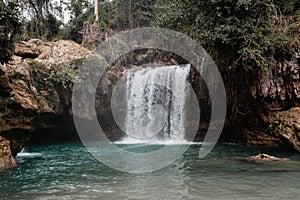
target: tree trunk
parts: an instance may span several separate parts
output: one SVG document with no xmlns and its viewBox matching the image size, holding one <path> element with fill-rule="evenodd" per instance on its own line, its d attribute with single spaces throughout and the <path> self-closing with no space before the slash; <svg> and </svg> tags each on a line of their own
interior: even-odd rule
<svg viewBox="0 0 300 200">
<path fill-rule="evenodd" d="M 94 9 L 95 19 L 95 23 L 98 23 L 99 21 L 98 5 L 98 0 L 94 0 L 94 5 L 95 3 Z"/>
</svg>

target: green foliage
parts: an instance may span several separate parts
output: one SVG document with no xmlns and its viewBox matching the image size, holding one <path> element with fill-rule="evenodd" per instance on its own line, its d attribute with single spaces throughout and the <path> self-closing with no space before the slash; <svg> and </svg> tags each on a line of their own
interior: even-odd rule
<svg viewBox="0 0 300 200">
<path fill-rule="evenodd" d="M 53 14 L 49 13 L 46 17 L 44 22 L 42 23 L 37 23 L 36 19 L 33 19 L 29 21 L 25 21 L 24 24 L 26 32 L 23 33 L 23 38 L 32 37 L 42 38 L 44 40 L 51 40 L 56 37 L 59 37 L 59 35 L 61 28 L 60 28 L 63 24 L 61 21 L 56 18 Z"/>
<path fill-rule="evenodd" d="M 63 23 L 57 19 L 54 15 L 50 13 L 47 17 L 47 19 L 46 23 L 48 31 L 47 38 L 48 39 L 54 38 L 54 37 L 58 36 L 58 35 L 60 31 L 60 27 Z"/>
<path fill-rule="evenodd" d="M 100 2 L 99 5 L 98 10 L 99 8 L 99 24 L 102 29 L 102 32 L 106 32 L 108 30 L 112 29 L 116 29 L 118 28 L 117 15 L 116 5 L 115 1 L 103 1 L 105 2 Z"/>
<path fill-rule="evenodd" d="M 67 10 L 69 10 L 71 14 L 71 18 L 73 19 L 82 17 L 84 12 L 84 8 L 85 9 L 91 6 L 91 5 L 88 0 L 70 0 L 70 3 L 65 3 L 67 2 L 63 3 L 67 6 Z"/>
<path fill-rule="evenodd" d="M 80 32 L 82 29 L 83 25 L 83 21 L 81 20 L 76 21 L 71 22 L 60 31 L 60 35 L 61 35 L 63 39 L 71 40 L 76 42 L 80 44 L 82 43 L 82 34 Z"/>
<path fill-rule="evenodd" d="M 280 9 L 283 15 L 289 16 L 300 15 L 300 1 L 298 0 L 274 0 L 274 2 Z"/>
<path fill-rule="evenodd" d="M 71 0 L 71 7 L 67 8 L 71 11 L 71 18 L 68 24 L 60 31 L 60 35 L 65 39 L 72 40 L 80 44 L 82 43 L 83 36 L 81 32 L 82 31 L 84 22 L 91 20 L 93 17 L 93 9 L 92 5 L 85 1 L 81 1 L 77 0 L 78 1 L 73 0 L 72 2 Z M 85 8 L 85 12 L 84 10 L 83 8 Z"/>
<path fill-rule="evenodd" d="M 275 120 L 270 124 L 267 130 L 267 132 L 271 135 L 275 136 L 280 132 L 285 132 L 290 131 L 287 129 L 289 129 L 287 125 L 284 120 L 284 116 L 281 114 L 279 114 Z"/>
<path fill-rule="evenodd" d="M 8 3 L 8 5 L 4 4 L 4 2 L 0 0 L 0 53 L 1 51 L 0 58 L 0 63 L 7 63 L 10 59 L 14 52 L 14 43 L 17 37 L 20 32 L 20 26 L 19 19 L 18 4 L 12 3 Z"/>
<path fill-rule="evenodd" d="M 154 0 L 137 0 L 133 1 L 123 0 L 113 0 L 111 1 L 103 0 L 99 2 L 99 22 L 100 30 L 103 36 L 107 35 L 111 35 L 113 31 L 125 30 L 127 29 L 145 26 L 150 26 L 153 16 L 154 11 L 153 9 L 155 2 Z M 82 43 L 82 34 L 81 32 L 83 28 L 84 22 L 90 21 L 94 21 L 94 9 L 92 4 L 87 3 L 84 1 L 72 0 L 69 8 L 68 8 L 71 12 L 71 19 L 67 26 L 61 32 L 63 38 L 72 40 L 78 43 Z"/>
<path fill-rule="evenodd" d="M 62 85 L 65 89 L 69 88 L 70 84 L 76 79 L 76 76 L 73 70 L 71 69 L 69 64 L 61 64 L 59 65 L 55 65 L 51 67 L 50 72 L 50 78 L 55 86 Z"/>
<path fill-rule="evenodd" d="M 49 91 L 53 91 L 54 89 L 54 85 L 50 77 L 50 73 L 49 69 L 47 69 L 45 65 L 39 62 L 32 60 L 29 63 L 30 67 L 31 66 L 33 78 L 34 78 L 35 87 L 36 87 L 38 91 L 44 90 Z"/>
<path fill-rule="evenodd" d="M 258 0 L 185 0 L 178 1 L 176 0 L 158 0 L 155 6 L 156 13 L 156 17 L 153 24 L 156 26 L 170 28 L 187 34 L 201 42 L 214 57 L 218 64 L 230 68 L 240 65 L 247 67 L 251 67 L 257 65 L 261 66 L 276 65 L 276 54 L 281 53 L 289 54 L 289 44 L 294 40 L 288 34 L 286 29 L 283 25 L 280 13 L 272 1 Z"/>
<path fill-rule="evenodd" d="M 49 69 L 43 64 L 39 62 L 32 60 L 28 63 L 31 67 L 35 85 L 38 91 L 43 91 L 54 92 L 56 87 L 61 86 L 62 86 L 67 89 L 70 85 L 76 78 L 75 74 L 70 67 L 70 65 L 63 64 L 59 65 L 54 65 L 49 68 L 51 69 Z"/>
<path fill-rule="evenodd" d="M 24 20 L 23 38 L 33 37 L 37 37 L 46 40 L 46 39 L 50 40 L 58 36 L 62 23 L 59 19 L 63 19 L 64 13 L 65 15 L 63 8 L 63 4 L 67 2 L 66 0 L 55 1 L 45 0 L 25 0 L 23 1 L 19 1 L 20 6 L 20 10 L 26 10 L 26 17 Z"/>
<path fill-rule="evenodd" d="M 115 3 L 116 13 L 116 17 L 118 25 L 119 28 L 124 29 L 140 27 L 145 27 L 150 26 L 152 19 L 153 21 L 154 13 L 154 5 L 156 1 L 157 0 L 129 0 L 131 1 L 125 0 L 116 0 Z"/>
<path fill-rule="evenodd" d="M 17 80 L 19 79 L 20 80 L 26 81 L 26 77 L 25 79 L 24 75 L 17 71 L 14 71 L 13 76 L 12 74 L 12 79 Z"/>
<path fill-rule="evenodd" d="M 46 38 L 47 34 L 46 20 L 44 15 L 45 13 L 49 13 L 49 4 L 48 0 L 39 0 L 37 1 L 29 0 L 27 1 L 22 1 L 21 5 L 21 9 L 23 10 L 27 10 L 30 14 L 31 15 L 31 19 L 28 24 L 27 22 L 26 25 L 26 29 L 27 33 L 26 33 L 29 37 L 33 36 L 35 37 L 39 36 L 45 38 Z"/>
<path fill-rule="evenodd" d="M 24 21 L 23 38 L 36 37 L 46 40 L 50 40 L 57 38 L 69 39 L 81 44 L 83 38 L 82 33 L 83 27 L 85 22 L 94 22 L 94 8 L 93 1 L 89 0 L 62 0 L 58 1 L 40 0 L 37 1 L 33 0 L 27 0 L 25 1 L 20 1 L 20 10 L 25 10 L 28 12 L 30 19 L 25 19 Z M 103 36 L 112 35 L 113 32 L 133 28 L 145 26 L 150 26 L 152 20 L 154 16 L 154 12 L 153 7 L 156 1 L 157 0 L 110 0 L 99 0 L 99 25 Z M 65 25 L 59 20 L 62 20 L 65 13 L 66 12 L 70 13 L 70 21 Z"/>
</svg>

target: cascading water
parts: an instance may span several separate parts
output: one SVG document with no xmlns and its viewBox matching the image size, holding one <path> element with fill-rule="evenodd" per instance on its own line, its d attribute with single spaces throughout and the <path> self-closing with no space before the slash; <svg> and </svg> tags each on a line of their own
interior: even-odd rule
<svg viewBox="0 0 300 200">
<path fill-rule="evenodd" d="M 187 95 L 187 89 L 188 83 L 187 78 L 190 71 L 190 65 L 183 66 L 185 67 L 175 66 L 156 67 L 154 68 L 149 67 L 139 70 L 128 70 L 124 72 L 124 76 L 126 85 L 126 93 L 127 106 L 125 124 L 126 137 L 122 140 L 126 142 L 161 143 L 165 143 L 169 141 L 184 141 L 185 129 L 184 123 L 185 119 L 185 107 Z"/>
</svg>

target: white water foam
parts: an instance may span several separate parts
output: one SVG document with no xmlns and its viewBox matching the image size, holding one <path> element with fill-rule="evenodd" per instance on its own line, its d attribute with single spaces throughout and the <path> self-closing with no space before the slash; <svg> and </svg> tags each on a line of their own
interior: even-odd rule
<svg viewBox="0 0 300 200">
<path fill-rule="evenodd" d="M 38 157 L 43 155 L 40 153 L 34 153 L 26 152 L 25 148 L 23 148 L 17 155 L 17 157 Z"/>
</svg>

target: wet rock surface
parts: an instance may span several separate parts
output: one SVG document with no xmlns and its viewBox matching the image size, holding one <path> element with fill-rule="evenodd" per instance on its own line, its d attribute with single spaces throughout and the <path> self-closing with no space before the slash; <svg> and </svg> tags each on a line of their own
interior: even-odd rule
<svg viewBox="0 0 300 200">
<path fill-rule="evenodd" d="M 259 155 L 249 157 L 249 158 L 246 159 L 249 161 L 254 161 L 252 162 L 263 161 L 267 162 L 282 161 L 280 162 L 286 161 L 290 161 L 289 159 L 285 158 L 280 158 L 266 154 L 257 154 Z"/>
</svg>

